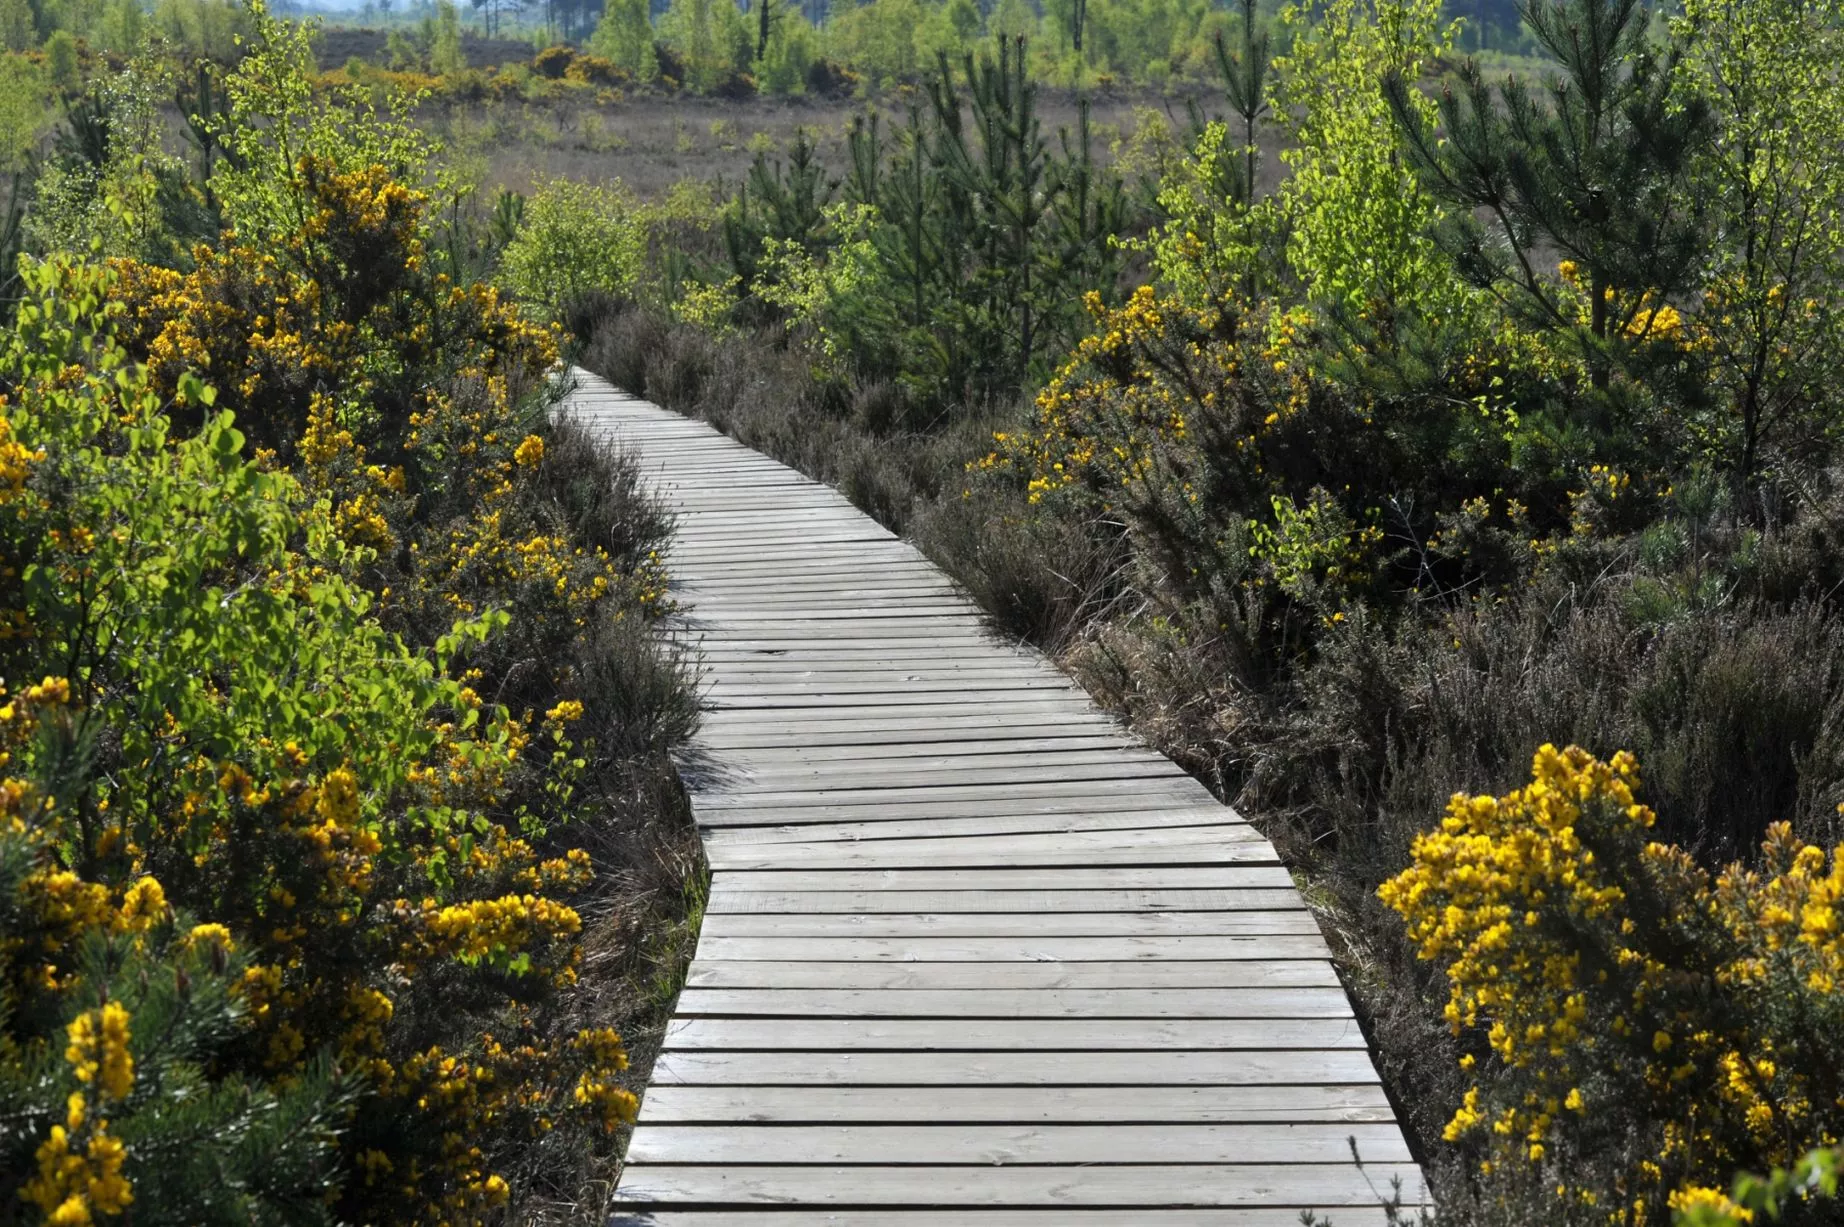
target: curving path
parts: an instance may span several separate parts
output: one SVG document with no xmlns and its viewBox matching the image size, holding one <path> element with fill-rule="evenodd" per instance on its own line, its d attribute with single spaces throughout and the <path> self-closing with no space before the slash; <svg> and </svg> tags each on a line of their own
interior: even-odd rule
<svg viewBox="0 0 1844 1227">
<path fill-rule="evenodd" d="M 1341 1225 L 1383 1222 L 1377 1197 L 1398 1176 L 1412 1201 L 1422 1186 L 1318 929 L 1268 842 L 1168 760 L 1144 748 L 1038 654 L 995 641 L 974 608 L 929 562 L 828 489 L 692 420 L 661 410 L 583 372 L 563 411 L 634 456 L 680 518 L 669 561 L 684 612 L 677 632 L 703 652 L 706 720 L 682 766 L 714 878 L 700 942 L 631 1141 L 615 1223 L 624 1227 L 993 1224 L 1282 1227 L 1314 1207 Z"/>
</svg>

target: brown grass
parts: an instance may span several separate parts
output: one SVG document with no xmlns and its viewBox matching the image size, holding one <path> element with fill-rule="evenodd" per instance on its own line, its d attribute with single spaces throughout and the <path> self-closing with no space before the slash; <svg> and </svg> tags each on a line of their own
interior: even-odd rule
<svg viewBox="0 0 1844 1227">
<path fill-rule="evenodd" d="M 747 174 L 757 149 L 786 150 L 802 129 L 817 142 L 823 163 L 838 173 L 849 164 L 844 139 L 853 118 L 877 109 L 886 125 L 901 123 L 910 105 L 927 105 L 924 95 L 905 86 L 876 99 L 759 97 L 738 101 L 635 90 L 608 102 L 580 96 L 537 102 L 509 101 L 454 105 L 431 114 L 427 123 L 456 149 L 485 160 L 481 182 L 489 198 L 502 188 L 528 193 L 538 181 L 554 178 L 599 182 L 617 178 L 645 199 L 655 198 L 685 179 L 735 187 Z M 1140 124 L 1135 110 L 1149 107 L 1169 116 L 1174 128 L 1186 120 L 1183 96 L 1121 90 L 1094 97 L 1090 119 L 1100 150 L 1132 135 Z M 1078 124 L 1078 102 L 1071 91 L 1043 89 L 1039 111 L 1048 134 Z"/>
</svg>

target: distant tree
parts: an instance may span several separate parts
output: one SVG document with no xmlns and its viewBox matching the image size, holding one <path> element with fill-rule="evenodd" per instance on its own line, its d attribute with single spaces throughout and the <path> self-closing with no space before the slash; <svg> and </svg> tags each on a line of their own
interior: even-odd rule
<svg viewBox="0 0 1844 1227">
<path fill-rule="evenodd" d="M 79 66 L 75 38 L 67 30 L 57 30 L 47 40 L 44 48 L 46 65 L 54 87 L 66 93 L 74 91 L 80 83 Z"/>
<path fill-rule="evenodd" d="M 657 58 L 653 52 L 654 32 L 650 17 L 648 0 L 607 0 L 602 16 L 589 41 L 589 49 L 640 81 L 651 80 L 657 73 Z"/>
<path fill-rule="evenodd" d="M 661 35 L 680 53 L 695 72 L 700 66 L 709 64 L 715 57 L 715 41 L 712 25 L 712 0 L 673 0 L 661 21 Z"/>
<path fill-rule="evenodd" d="M 438 75 L 445 76 L 459 72 L 467 66 L 462 48 L 458 15 L 452 0 L 438 0 L 434 18 L 430 49 L 430 62 L 432 70 Z"/>
<path fill-rule="evenodd" d="M 783 7 L 774 23 L 766 56 L 756 65 L 759 89 L 767 93 L 783 96 L 805 90 L 809 71 L 819 59 L 819 39 L 817 33 L 798 7 Z"/>
<path fill-rule="evenodd" d="M 25 51 L 36 47 L 36 31 L 32 12 L 27 0 L 0 0 L 0 48 L 9 51 Z"/>
<path fill-rule="evenodd" d="M 990 13 L 987 25 L 989 33 L 1001 38 L 1035 38 L 1039 21 L 1037 13 L 1029 0 L 999 0 Z"/>
<path fill-rule="evenodd" d="M 1678 24 L 1690 48 L 1683 68 L 1692 84 L 1713 106 L 1717 133 L 1696 148 L 1692 192 L 1712 210 L 1710 248 L 1699 264 L 1703 303 L 1696 332 L 1709 408 L 1704 432 L 1716 466 L 1730 473 L 1739 496 L 1788 451 L 1805 452 L 1827 432 L 1835 432 L 1836 389 L 1844 382 L 1844 163 L 1837 154 L 1844 136 L 1844 97 L 1835 75 L 1844 41 L 1832 11 L 1793 0 L 1688 0 Z"/>
</svg>

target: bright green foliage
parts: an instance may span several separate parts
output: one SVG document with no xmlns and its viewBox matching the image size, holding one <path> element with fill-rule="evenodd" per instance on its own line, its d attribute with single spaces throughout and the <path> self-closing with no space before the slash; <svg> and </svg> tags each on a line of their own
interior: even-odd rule
<svg viewBox="0 0 1844 1227">
<path fill-rule="evenodd" d="M 684 63 L 687 76 L 684 86 L 700 90 L 711 90 L 724 85 L 735 74 L 745 71 L 754 58 L 754 36 L 733 0 L 674 0 L 659 22 L 659 38 L 675 51 Z"/>
<path fill-rule="evenodd" d="M 441 1142 L 448 1125 L 389 1126 L 389 1116 L 427 1102 L 445 1035 L 470 1045 L 467 1011 L 524 1000 L 568 972 L 575 919 L 541 892 L 561 881 L 482 815 L 479 784 L 504 775 L 518 728 L 496 713 L 483 722 L 459 682 L 438 677 L 494 620 L 467 619 L 431 654 L 386 633 L 352 574 L 363 561 L 330 502 L 244 454 L 244 439 L 193 374 L 162 396 L 112 337 L 123 318 L 112 274 L 59 261 L 31 269 L 31 291 L 0 364 L 8 391 L 5 552 L 6 781 L 0 843 L 9 942 L 0 946 L 0 1110 L 30 1128 L 9 1130 L 0 1165 L 48 1213 L 72 1200 L 101 1212 L 135 1198 L 137 1215 L 208 1222 L 315 1221 L 367 1200 L 329 1161 L 339 1135 L 422 1177 L 395 1185 L 400 1220 L 438 1204 L 462 1217 L 505 1195 L 481 1166 L 488 1135 L 471 1129 L 473 1151 Z M 439 967 L 446 1025 L 412 1032 L 417 969 Z M 93 1060 L 63 1040 L 104 1001 L 119 1006 Z M 174 403 L 203 416 L 197 432 L 176 433 L 162 408 Z M 74 1182 L 59 1156 L 81 1139 L 87 1167 Z M 474 779 L 431 788 L 429 759 Z M 361 1084 L 370 1098 L 366 1123 L 353 1133 L 349 1109 Z M 486 907 L 502 917 L 490 937 L 467 938 Z M 91 1084 L 89 1109 L 66 1098 L 71 1076 Z M 484 1082 L 511 1089 L 521 1076 L 504 1064 Z M 612 1049 L 583 1068 L 611 1070 Z"/>
<path fill-rule="evenodd" d="M 1444 143 L 1435 143 L 1430 107 L 1412 87 L 1416 74 L 1410 66 L 1390 66 L 1389 95 L 1421 178 L 1431 190 L 1458 206 L 1447 241 L 1461 271 L 1474 283 L 1515 297 L 1526 324 L 1570 338 L 1600 388 L 1607 386 L 1613 365 L 1630 358 L 1642 360 L 1651 346 L 1653 314 L 1687 288 L 1698 257 L 1704 199 L 1688 182 L 1691 151 L 1710 137 L 1708 101 L 1676 90 L 1675 48 L 1653 48 L 1638 0 L 1551 0 L 1526 6 L 1527 22 L 1562 68 L 1539 99 L 1514 77 L 1492 92 L 1475 65 L 1462 68 L 1460 90 L 1447 92 L 1439 107 Z M 1576 269 L 1573 282 L 1547 263 L 1559 257 Z"/>
<path fill-rule="evenodd" d="M 789 6 L 775 12 L 766 53 L 755 65 L 759 89 L 772 95 L 785 96 L 803 92 L 809 71 L 819 57 L 820 37 L 798 7 Z"/>
<path fill-rule="evenodd" d="M 193 56 L 205 58 L 217 63 L 233 63 L 240 57 L 242 44 L 237 40 L 247 40 L 254 33 L 255 25 L 248 7 L 233 0 L 161 0 L 153 7 L 151 23 L 153 30 L 175 47 Z"/>
<path fill-rule="evenodd" d="M 1232 139 L 1226 124 L 1208 123 L 1190 152 L 1162 178 L 1157 202 L 1166 219 L 1146 243 L 1159 277 L 1182 302 L 1200 309 L 1212 306 L 1266 274 L 1274 264 L 1275 237 L 1283 232 L 1279 208 L 1273 200 L 1242 200 L 1223 186 L 1241 182 L 1250 165 L 1248 146 Z"/>
<path fill-rule="evenodd" d="M 826 365 L 848 354 L 856 376 L 899 381 L 924 403 L 954 405 L 1010 394 L 1027 386 L 1080 330 L 1082 289 L 1112 282 L 1121 257 L 1110 239 L 1125 229 L 1128 209 L 1121 180 L 1096 164 L 1084 106 L 1076 132 L 1061 132 L 1054 152 L 1036 115 L 1036 90 L 1015 47 L 1000 43 L 998 57 L 966 58 L 958 75 L 943 56 L 929 86 L 929 108 L 913 108 L 907 126 L 890 137 L 873 117 L 852 127 L 846 197 L 871 211 L 853 214 L 852 241 L 869 243 L 870 263 L 856 246 L 850 275 L 828 276 L 816 272 L 838 236 L 821 213 L 835 186 L 803 141 L 793 149 L 786 172 L 761 160 L 725 222 L 732 268 L 766 305 L 781 308 L 799 301 L 801 320 L 826 319 Z M 790 269 L 788 241 L 806 249 L 817 270 L 785 295 L 759 276 L 765 246 L 773 243 L 777 267 Z M 822 286 L 837 296 L 822 312 L 812 309 L 807 292 Z"/>
<path fill-rule="evenodd" d="M 648 0 L 606 0 L 604 12 L 588 44 L 589 51 L 606 59 L 638 81 L 650 81 L 657 75 L 658 67 Z"/>
<path fill-rule="evenodd" d="M 246 559 L 281 557 L 297 505 L 291 482 L 260 473 L 238 455 L 241 439 L 223 417 L 192 439 L 171 440 L 157 400 L 109 337 L 109 279 L 97 271 L 57 264 L 28 269 L 31 296 L 0 358 L 0 377 L 12 392 L 5 414 L 9 467 L 3 528 L 9 624 L 34 632 L 6 652 L 9 706 L 1 726 L 10 801 L 0 823 L 0 910 L 8 940 L 0 945 L 0 1111 L 16 1124 L 0 1147 L 0 1169 L 41 1206 L 107 1207 L 110 1170 L 129 1181 L 137 1214 L 219 1224 L 273 1216 L 320 1222 L 334 1169 L 332 1147 L 352 1094 L 321 1061 L 294 1087 L 223 1069 L 244 1036 L 249 1005 L 234 993 L 250 960 L 227 939 L 195 936 L 166 909 L 166 895 L 130 866 L 190 857 L 191 838 L 160 826 L 171 769 L 161 734 L 143 723 L 151 712 L 173 710 L 217 745 L 249 735 L 250 705 L 218 709 L 226 685 L 287 688 L 303 718 L 350 694 L 314 695 L 287 644 L 291 632 L 355 660 L 338 641 L 358 630 L 357 654 L 387 646 L 363 630 L 362 603 L 337 597 L 294 603 L 261 589 L 226 595 L 222 580 Z M 129 1067 L 99 1079 L 64 1054 L 67 1030 L 106 1001 L 126 1005 L 137 1039 Z M 87 1159 L 83 1180 L 43 1180 L 53 1123 Z M 114 786 L 94 774 L 100 741 L 143 765 Z M 426 691 L 427 672 L 398 657 L 403 682 Z M 90 883 L 100 877 L 130 890 L 115 903 Z M 221 1136 L 246 1136 L 247 1151 L 209 1145 Z M 62 953 L 55 975 L 34 976 L 39 960 Z M 47 675 L 58 679 L 32 691 L 13 679 Z M 66 361 L 92 364 L 74 384 Z M 388 649 L 372 668 L 389 678 Z M 108 1156 L 125 1142 L 127 1162 Z M 229 670 L 213 680 L 206 662 Z"/>
<path fill-rule="evenodd" d="M 1831 407 L 1844 378 L 1844 160 L 1837 152 L 1844 135 L 1844 95 L 1836 76 L 1844 39 L 1835 16 L 1824 8 L 1781 0 L 1691 0 L 1677 26 L 1690 46 L 1683 75 L 1715 111 L 1714 139 L 1695 149 L 1690 189 L 1702 199 L 1724 241 L 1707 248 L 1692 283 L 1704 294 L 1696 368 L 1709 399 L 1700 442 L 1712 461 L 1746 486 L 1787 452 L 1801 452 L 1836 430 Z"/>
<path fill-rule="evenodd" d="M 865 3 L 842 7 L 828 20 L 825 30 L 828 52 L 834 58 L 851 65 L 874 83 L 913 78 L 929 64 L 918 42 L 926 12 L 924 0 L 869 0 Z"/>
<path fill-rule="evenodd" d="M 68 31 L 55 31 L 45 42 L 45 64 L 54 86 L 67 92 L 73 91 L 78 83 L 78 59 L 75 41 Z"/>
<path fill-rule="evenodd" d="M 834 377 L 846 374 L 848 358 L 847 336 L 836 316 L 842 305 L 860 296 L 876 297 L 888 292 L 888 286 L 880 283 L 876 248 L 868 237 L 877 220 L 874 207 L 863 204 L 834 204 L 822 208 L 820 225 L 829 233 L 830 247 L 823 261 L 798 239 L 768 237 L 763 241 L 758 274 L 751 288 L 761 301 L 784 312 L 790 328 L 810 332 L 823 368 Z"/>
<path fill-rule="evenodd" d="M 1391 73 L 1413 80 L 1427 62 L 1451 46 L 1451 31 L 1441 28 L 1439 0 L 1334 0 L 1321 11 L 1293 4 L 1282 10 L 1282 22 L 1293 38 L 1289 53 L 1277 61 L 1276 114 L 1296 145 L 1280 155 L 1291 171 L 1280 196 L 1288 230 L 1286 257 L 1308 300 L 1356 319 L 1379 319 L 1406 308 L 1437 314 L 1453 298 L 1452 275 L 1428 235 L 1437 210 L 1398 153 L 1396 125 L 1380 87 Z"/>
<path fill-rule="evenodd" d="M 540 185 L 525 205 L 517 229 L 502 255 L 501 280 L 516 296 L 544 309 L 555 311 L 582 294 L 595 290 L 628 295 L 637 288 L 645 265 L 646 233 L 639 206 L 617 181 L 604 187 L 557 179 Z"/>
<path fill-rule="evenodd" d="M 44 68 L 23 56 L 0 55 L 0 174 L 13 174 L 26 166 L 50 118 L 48 105 L 49 84 Z"/>
<path fill-rule="evenodd" d="M 988 20 L 988 32 L 996 39 L 1013 41 L 1024 38 L 1029 43 L 1037 37 L 1039 30 L 1039 19 L 1035 9 L 1028 0 L 999 0 L 993 7 Z"/>
<path fill-rule="evenodd" d="M 88 138 L 51 161 L 36 183 L 36 199 L 27 219 L 27 237 L 42 251 L 94 252 L 110 256 L 171 258 L 175 244 L 166 204 L 185 179 L 183 164 L 163 148 L 164 123 L 160 108 L 169 84 L 166 66 L 149 57 L 134 61 L 79 104 L 88 122 Z"/>
<path fill-rule="evenodd" d="M 430 138 L 408 118 L 414 99 L 394 97 L 383 107 L 367 92 L 356 87 L 336 88 L 317 96 L 313 83 L 317 76 L 308 27 L 271 19 L 262 0 L 252 0 L 250 11 L 257 31 L 245 57 L 227 80 L 228 111 L 216 124 L 220 143 L 230 157 L 211 183 L 227 223 L 251 245 L 278 243 L 304 226 L 310 214 L 309 191 L 299 167 L 309 157 L 342 167 L 379 165 L 402 183 L 420 184 L 432 163 Z"/>
</svg>

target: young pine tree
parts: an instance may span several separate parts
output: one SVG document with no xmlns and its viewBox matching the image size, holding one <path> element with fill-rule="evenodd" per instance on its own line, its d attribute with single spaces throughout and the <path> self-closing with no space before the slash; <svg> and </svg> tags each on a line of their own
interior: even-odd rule
<svg viewBox="0 0 1844 1227">
<path fill-rule="evenodd" d="M 1446 90 L 1437 105 L 1442 140 L 1414 96 L 1415 82 L 1399 71 L 1388 76 L 1386 91 L 1416 169 L 1427 188 L 1458 207 L 1446 237 L 1468 278 L 1511 302 L 1535 325 L 1576 337 L 1596 388 L 1605 388 L 1638 319 L 1688 288 L 1699 257 L 1703 202 L 1688 182 L 1694 153 L 1710 136 L 1710 109 L 1701 97 L 1677 88 L 1679 47 L 1655 47 L 1639 0 L 1525 0 L 1519 9 L 1536 39 L 1561 67 L 1538 96 L 1512 76 L 1494 91 L 1473 62 L 1462 66 L 1460 91 Z M 1587 298 L 1585 312 L 1577 305 L 1576 285 Z"/>
</svg>

